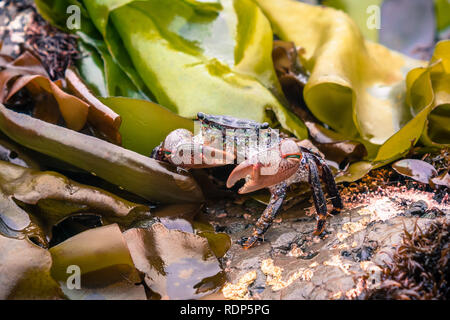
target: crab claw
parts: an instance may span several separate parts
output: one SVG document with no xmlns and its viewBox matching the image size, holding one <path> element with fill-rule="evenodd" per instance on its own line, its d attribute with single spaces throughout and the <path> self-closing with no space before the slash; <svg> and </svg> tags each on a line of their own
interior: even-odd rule
<svg viewBox="0 0 450 320">
<path fill-rule="evenodd" d="M 234 161 L 234 154 L 231 154 L 223 150 L 196 142 L 191 132 L 185 129 L 178 129 L 173 131 L 167 136 L 162 145 L 158 148 L 159 158 L 164 159 L 173 164 L 179 167 L 188 169 L 193 168 L 204 168 L 221 166 Z"/>
<path fill-rule="evenodd" d="M 178 146 L 177 150 L 174 154 L 171 159 L 172 163 L 176 164 L 181 167 L 189 169 L 211 168 L 213 167 L 222 166 L 234 161 L 234 155 L 222 150 L 209 146 L 200 144 L 192 143 L 186 143 Z M 175 161 L 182 162 L 178 165 Z M 176 156 L 178 158 L 176 161 Z"/>
<path fill-rule="evenodd" d="M 252 192 L 264 188 L 275 185 L 287 179 L 296 173 L 301 163 L 302 154 L 299 148 L 295 142 L 289 139 L 283 139 L 277 147 L 264 152 L 265 159 L 270 160 L 262 162 L 258 160 L 264 159 L 261 152 L 250 159 L 245 160 L 234 169 L 227 180 L 227 187 L 230 188 L 238 181 L 242 179 L 246 179 L 246 183 L 239 191 L 240 194 Z"/>
</svg>

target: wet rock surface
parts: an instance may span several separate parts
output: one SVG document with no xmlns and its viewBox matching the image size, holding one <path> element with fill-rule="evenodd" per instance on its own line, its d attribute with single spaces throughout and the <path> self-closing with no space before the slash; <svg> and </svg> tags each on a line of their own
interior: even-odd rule
<svg viewBox="0 0 450 320">
<path fill-rule="evenodd" d="M 246 288 L 245 295 L 235 296 L 224 290 L 218 298 L 239 299 L 352 299 L 357 297 L 361 290 L 359 281 L 363 276 L 369 274 L 369 286 L 377 286 L 381 270 L 378 265 L 383 266 L 389 259 L 396 245 L 400 244 L 404 230 L 412 231 L 415 223 L 424 230 L 438 216 L 442 219 L 450 219 L 450 211 L 446 205 L 435 203 L 431 195 L 421 194 L 422 200 L 413 202 L 403 198 L 401 194 L 394 200 L 381 196 L 366 204 L 345 209 L 340 215 L 329 217 L 326 232 L 319 237 L 312 236 L 316 224 L 315 215 L 308 216 L 309 210 L 300 204 L 283 212 L 265 235 L 264 241 L 249 250 L 245 250 L 235 242 L 251 233 L 253 224 L 264 209 L 263 205 L 256 203 L 251 211 L 248 204 L 215 204 L 222 209 L 220 215 L 206 214 L 216 229 L 229 234 L 234 242 L 223 260 L 227 272 L 229 285 L 240 283 L 242 291 L 242 279 L 247 279 L 245 283 Z M 254 271 L 256 275 L 253 281 Z"/>
</svg>

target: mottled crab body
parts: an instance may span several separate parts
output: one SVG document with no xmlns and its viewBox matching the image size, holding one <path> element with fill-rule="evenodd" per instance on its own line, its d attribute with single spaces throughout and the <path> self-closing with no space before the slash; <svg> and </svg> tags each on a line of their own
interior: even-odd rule
<svg viewBox="0 0 450 320">
<path fill-rule="evenodd" d="M 257 130 L 262 129 L 269 129 L 269 125 L 267 122 L 261 123 L 252 120 L 242 119 L 237 118 L 229 116 L 213 115 L 209 115 L 199 112 L 197 115 L 198 120 L 201 122 L 203 127 L 208 128 L 215 128 L 219 130 L 230 129 L 230 130 L 249 129 L 253 129 Z"/>
<path fill-rule="evenodd" d="M 170 133 L 162 143 L 152 151 L 152 157 L 159 160 L 168 162 L 185 169 L 191 169 L 220 166 L 233 163 L 237 165 L 231 173 L 227 181 L 227 187 L 231 187 L 238 181 L 242 179 L 246 181 L 238 193 L 248 193 L 267 187 L 271 193 L 270 202 L 257 222 L 251 236 L 245 239 L 242 243 L 245 248 L 253 246 L 263 235 L 270 226 L 279 211 L 286 196 L 288 185 L 305 182 L 311 186 L 315 206 L 318 217 L 317 227 L 314 233 L 319 236 L 324 230 L 328 213 L 325 196 L 321 184 L 322 179 L 333 204 L 332 214 L 339 213 L 342 208 L 342 202 L 331 171 L 322 157 L 308 149 L 299 146 L 291 139 L 281 139 L 277 131 L 270 128 L 268 124 L 226 116 L 216 116 L 199 113 L 198 117 L 201 127 L 198 134 L 194 136 L 190 131 L 183 129 L 178 129 Z"/>
</svg>

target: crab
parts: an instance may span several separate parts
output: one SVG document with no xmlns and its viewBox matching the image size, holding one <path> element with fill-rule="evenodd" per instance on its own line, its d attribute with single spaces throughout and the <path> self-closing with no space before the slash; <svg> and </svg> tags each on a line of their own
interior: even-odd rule
<svg viewBox="0 0 450 320">
<path fill-rule="evenodd" d="M 306 148 L 299 146 L 292 138 L 281 138 L 276 130 L 270 128 L 268 123 L 263 123 L 226 116 L 209 115 L 199 112 L 197 116 L 201 127 L 198 134 L 194 135 L 187 129 L 177 129 L 171 132 L 160 145 L 153 150 L 151 157 L 158 160 L 171 163 L 181 170 L 216 167 L 231 164 L 237 164 L 227 179 L 226 185 L 229 189 L 240 180 L 245 178 L 245 184 L 237 191 L 241 194 L 249 193 L 264 188 L 268 188 L 271 195 L 268 205 L 256 223 L 250 237 L 242 238 L 239 242 L 246 250 L 260 241 L 273 222 L 280 210 L 289 186 L 296 183 L 308 183 L 311 188 L 317 216 L 317 223 L 313 234 L 318 235 L 324 233 L 328 212 L 326 200 L 321 184 L 321 177 L 325 185 L 333 206 L 330 213 L 334 215 L 338 214 L 343 206 L 332 172 L 322 157 L 318 154 Z"/>
</svg>

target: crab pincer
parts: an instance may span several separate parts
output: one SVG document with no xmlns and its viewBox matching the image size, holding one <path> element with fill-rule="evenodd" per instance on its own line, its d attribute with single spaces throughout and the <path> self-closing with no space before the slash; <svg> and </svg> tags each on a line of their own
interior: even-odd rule
<svg viewBox="0 0 450 320">
<path fill-rule="evenodd" d="M 232 171 L 227 180 L 227 187 L 230 188 L 238 181 L 242 179 L 247 179 L 244 185 L 239 191 L 240 194 L 249 193 L 261 189 L 277 185 L 295 174 L 300 165 L 302 155 L 298 147 L 295 142 L 289 139 L 285 139 L 280 142 L 279 146 L 257 154 L 241 163 Z"/>
<path fill-rule="evenodd" d="M 235 156 L 222 149 L 202 143 L 195 142 L 193 134 L 189 130 L 183 129 L 178 129 L 171 132 L 161 144 L 153 150 L 152 157 L 158 160 L 165 161 L 184 169 L 194 169 L 207 168 L 221 166 L 233 161 Z"/>
<path fill-rule="evenodd" d="M 236 167 L 230 175 L 227 181 L 227 187 L 231 187 L 239 180 L 245 178 L 246 182 L 239 192 L 241 194 L 252 192 L 264 188 L 269 188 L 271 195 L 270 201 L 263 213 L 256 223 L 252 236 L 244 241 L 243 246 L 246 250 L 255 244 L 271 225 L 274 219 L 279 211 L 286 196 L 287 185 L 286 180 L 295 175 L 301 164 L 302 155 L 298 146 L 293 140 L 285 139 L 280 142 L 279 146 L 269 151 L 269 161 L 264 164 L 257 160 L 266 158 L 258 154 L 254 157 L 243 162 Z"/>
</svg>

